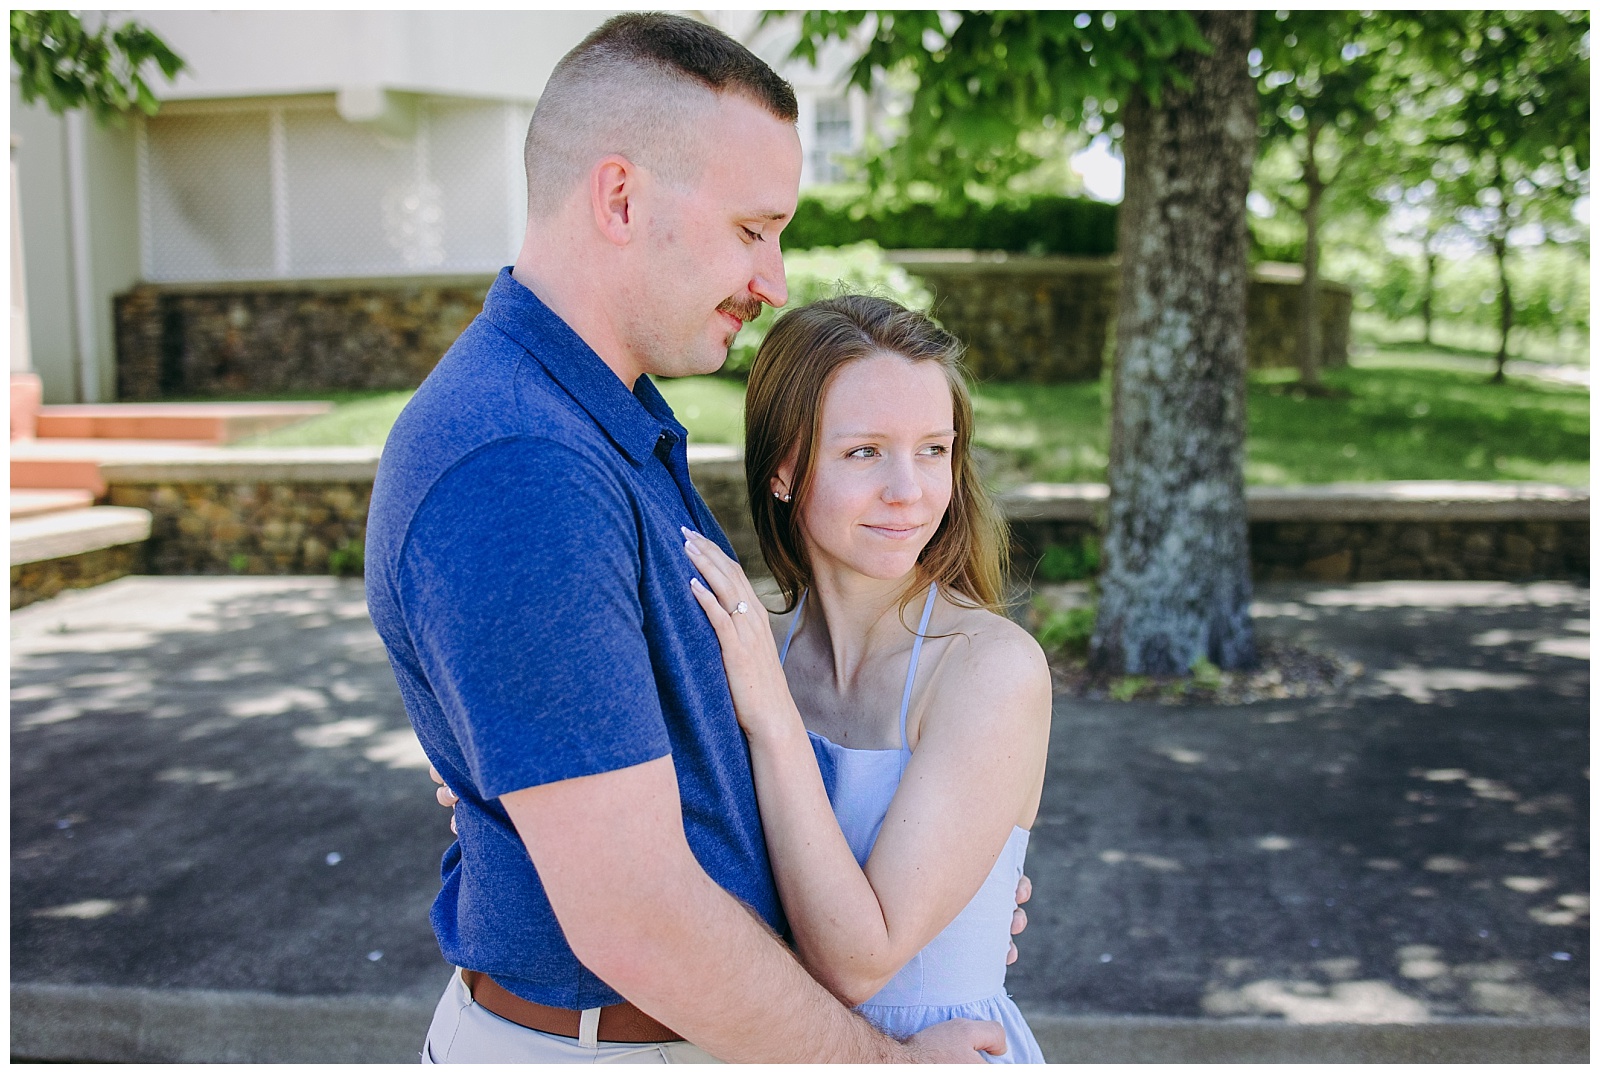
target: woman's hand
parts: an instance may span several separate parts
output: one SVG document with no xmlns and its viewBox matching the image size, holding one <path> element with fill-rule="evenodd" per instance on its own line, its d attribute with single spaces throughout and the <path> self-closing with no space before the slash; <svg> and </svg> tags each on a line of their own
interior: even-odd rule
<svg viewBox="0 0 1600 1074">
<path fill-rule="evenodd" d="M 442 776 L 431 763 L 429 769 L 430 778 L 438 785 L 435 795 L 438 804 L 452 810 L 450 825 L 453 834 L 458 834 L 454 813 L 454 808 L 458 801 L 457 797 L 446 784 Z"/>
<path fill-rule="evenodd" d="M 792 729 L 799 719 L 789 691 L 765 609 L 739 564 L 726 555 L 712 540 L 685 528 L 685 550 L 705 584 L 693 578 L 690 587 L 711 622 L 719 641 L 735 711 L 742 729 L 750 738 Z"/>
</svg>

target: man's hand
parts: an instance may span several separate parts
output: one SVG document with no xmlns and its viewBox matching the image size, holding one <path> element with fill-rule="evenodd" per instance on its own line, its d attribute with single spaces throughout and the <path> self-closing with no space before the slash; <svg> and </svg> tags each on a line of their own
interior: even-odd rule
<svg viewBox="0 0 1600 1074">
<path fill-rule="evenodd" d="M 458 834 L 453 809 L 458 801 L 457 797 L 445 783 L 442 777 L 435 767 L 430 764 L 429 769 L 430 778 L 439 785 L 435 794 L 436 800 L 441 806 L 452 809 L 450 826 L 453 834 Z M 1013 935 L 1017 934 L 1021 929 L 1013 922 Z M 1013 943 L 1010 959 L 1015 960 L 1015 946 Z M 1019 902 L 1021 889 L 1019 885 Z M 1023 883 L 1027 882 L 1024 876 Z"/>
<path fill-rule="evenodd" d="M 910 1052 L 909 1061 L 916 1063 L 982 1063 L 986 1061 L 980 1052 L 1001 1056 L 1007 1050 L 1003 1027 L 997 1022 L 955 1018 L 929 1027 L 906 1040 L 905 1047 Z"/>
<path fill-rule="evenodd" d="M 1027 914 L 1020 906 L 1031 897 L 1031 882 L 1026 875 L 1022 875 L 1017 886 L 1015 901 L 1020 905 L 1014 912 L 1010 931 L 1013 936 L 1020 935 L 1027 926 Z M 1015 942 L 1010 942 L 1006 963 L 1009 967 L 1018 959 L 1018 950 Z"/>
</svg>

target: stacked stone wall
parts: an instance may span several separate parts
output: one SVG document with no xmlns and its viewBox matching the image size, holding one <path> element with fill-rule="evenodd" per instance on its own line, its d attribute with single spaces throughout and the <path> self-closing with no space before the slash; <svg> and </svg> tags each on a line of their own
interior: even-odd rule
<svg viewBox="0 0 1600 1074">
<path fill-rule="evenodd" d="M 1589 521 L 1500 519 L 1489 521 L 1380 521 L 1308 522 L 1254 521 L 1248 527 L 1253 580 L 1257 581 L 1505 580 L 1554 579 L 1588 580 L 1590 566 Z M 1031 520 L 1011 523 L 1013 567 L 1019 575 L 1030 575 L 1051 545 L 1073 550 L 1100 539 L 1100 529 L 1091 521 Z"/>
<path fill-rule="evenodd" d="M 416 387 L 481 308 L 491 277 L 471 277 L 138 286 L 115 299 L 118 398 L 128 401 Z M 1116 320 L 1117 259 L 980 255 L 967 251 L 895 251 L 888 256 L 926 280 L 936 294 L 936 313 L 968 346 L 968 365 L 979 378 L 1040 383 L 1097 379 Z M 1294 266 L 1267 266 L 1253 276 L 1248 292 L 1247 345 L 1251 367 L 1294 366 L 1299 285 Z M 1347 365 L 1351 293 L 1343 284 L 1323 283 L 1321 296 L 1324 366 Z"/>
<path fill-rule="evenodd" d="M 110 500 L 114 505 L 144 508 L 152 513 L 152 528 L 148 546 L 149 571 L 158 574 L 295 574 L 360 573 L 372 480 L 333 482 L 295 482 L 273 481 L 235 482 L 175 481 L 110 485 Z"/>
<path fill-rule="evenodd" d="M 115 299 L 118 398 L 123 401 L 144 401 L 183 396 L 209 397 L 417 387 L 478 311 L 492 279 L 474 276 L 431 279 L 199 285 L 140 285 Z"/>
<path fill-rule="evenodd" d="M 1468 580 L 1587 579 L 1589 568 L 1588 500 L 1571 489 L 1485 487 L 1472 491 L 1421 483 L 1398 490 L 1381 485 L 1253 492 L 1249 533 L 1253 576 L 1258 580 L 1351 581 L 1402 579 Z M 233 473 L 207 475 L 205 465 L 188 465 L 167 479 L 149 464 L 126 468 L 127 475 L 108 474 L 112 504 L 146 509 L 153 515 L 143 568 L 158 574 L 216 574 L 357 573 L 360 569 L 375 463 L 332 459 L 323 468 L 298 455 L 282 464 L 209 462 Z M 1000 499 L 1011 526 L 1014 571 L 1026 579 L 1053 545 L 1076 554 L 1100 536 L 1096 519 L 1104 504 L 1104 486 L 1040 486 L 1038 491 L 1018 490 Z M 759 548 L 748 515 L 742 465 L 732 452 L 722 454 L 692 462 L 693 478 L 744 562 L 760 564 Z"/>
<path fill-rule="evenodd" d="M 979 254 L 969 251 L 893 251 L 888 256 L 925 281 L 936 295 L 935 312 L 941 322 L 967 344 L 967 364 L 977 378 L 1044 383 L 1096 379 L 1110 356 L 1106 348 L 1114 330 L 1119 269 L 1116 259 Z M 1268 265 L 1253 274 L 1247 292 L 1247 355 L 1251 368 L 1295 367 L 1302 279 L 1296 266 Z M 1324 280 L 1318 291 L 1324 368 L 1347 366 L 1352 295 L 1348 286 Z"/>
<path fill-rule="evenodd" d="M 87 588 L 103 584 L 130 574 L 144 573 L 148 570 L 145 545 L 137 543 L 108 547 L 57 558 L 15 565 L 10 568 L 10 606 L 13 610 L 56 595 L 66 590 Z"/>
</svg>

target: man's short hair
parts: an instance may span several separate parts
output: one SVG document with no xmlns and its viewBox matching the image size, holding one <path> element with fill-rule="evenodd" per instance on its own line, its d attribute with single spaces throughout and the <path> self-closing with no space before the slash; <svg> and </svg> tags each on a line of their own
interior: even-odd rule
<svg viewBox="0 0 1600 1074">
<path fill-rule="evenodd" d="M 670 182 L 683 186 L 697 177 L 701 156 L 695 152 L 699 125 L 720 94 L 737 93 L 788 124 L 796 121 L 798 110 L 793 88 L 743 45 L 716 28 L 688 18 L 661 14 L 624 14 L 607 20 L 558 62 L 535 109 L 528 131 L 524 154 L 531 216 L 545 216 L 559 209 L 601 156 L 615 153 L 652 170 Z"/>
</svg>

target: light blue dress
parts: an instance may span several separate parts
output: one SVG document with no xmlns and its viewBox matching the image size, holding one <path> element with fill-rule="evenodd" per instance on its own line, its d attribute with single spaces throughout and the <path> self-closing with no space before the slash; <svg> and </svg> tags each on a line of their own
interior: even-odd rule
<svg viewBox="0 0 1600 1074">
<path fill-rule="evenodd" d="M 1044 1063 L 1043 1055 L 1019 1010 L 1004 988 L 1016 887 L 1022 873 L 1029 831 L 1015 826 L 981 889 L 955 919 L 906 964 L 877 994 L 856 1009 L 892 1037 L 904 1037 L 954 1017 L 995 1020 L 1005 1027 L 1007 1054 L 984 1057 L 996 1063 Z M 868 750 L 847 748 L 808 731 L 835 816 L 858 863 L 864 867 L 911 754 L 906 744 L 906 719 L 922 645 L 935 600 L 936 587 L 930 588 L 910 660 L 899 718 L 901 745 L 899 749 Z M 785 660 L 806 601 L 803 593 L 780 653 Z"/>
</svg>

